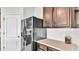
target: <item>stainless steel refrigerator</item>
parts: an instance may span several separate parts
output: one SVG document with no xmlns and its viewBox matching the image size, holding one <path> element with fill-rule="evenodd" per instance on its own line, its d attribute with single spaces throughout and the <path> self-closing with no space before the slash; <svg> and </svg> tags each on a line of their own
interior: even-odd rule
<svg viewBox="0 0 79 59">
<path fill-rule="evenodd" d="M 36 42 L 35 42 L 37 40 L 35 34 L 37 32 L 39 35 L 40 29 L 39 29 L 39 31 L 36 31 L 37 28 L 41 28 L 42 29 L 43 28 L 43 20 L 33 16 L 31 17 L 24 19 L 21 21 L 21 48 L 22 48 L 22 51 L 36 51 Z M 45 33 L 42 32 L 41 34 L 44 34 L 45 36 L 44 37 L 46 37 Z M 46 29 L 45 32 L 46 32 Z M 42 31 L 42 30 L 41 31 Z M 44 30 L 43 31 L 44 31 Z M 35 33 L 34 32 L 35 32 Z"/>
</svg>

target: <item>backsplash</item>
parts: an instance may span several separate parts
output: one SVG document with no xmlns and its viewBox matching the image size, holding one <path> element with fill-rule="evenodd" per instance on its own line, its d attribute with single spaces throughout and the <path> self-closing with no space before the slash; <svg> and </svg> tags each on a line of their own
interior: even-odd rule
<svg viewBox="0 0 79 59">
<path fill-rule="evenodd" d="M 63 41 L 65 40 L 65 36 L 71 36 L 73 38 L 71 39 L 73 43 L 77 44 L 79 47 L 79 28 L 47 28 L 47 38 L 49 39 L 53 39 Z"/>
</svg>

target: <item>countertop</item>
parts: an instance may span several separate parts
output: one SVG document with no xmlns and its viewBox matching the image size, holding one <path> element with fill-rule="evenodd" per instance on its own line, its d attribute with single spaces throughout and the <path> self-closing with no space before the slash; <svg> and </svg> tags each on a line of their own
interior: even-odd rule
<svg viewBox="0 0 79 59">
<path fill-rule="evenodd" d="M 47 46 L 48 46 L 52 48 L 55 48 L 61 51 L 74 51 L 77 47 L 77 45 L 72 43 L 73 44 L 65 44 L 65 42 L 56 40 L 50 39 L 41 39 L 43 40 L 39 40 L 36 42 Z"/>
</svg>

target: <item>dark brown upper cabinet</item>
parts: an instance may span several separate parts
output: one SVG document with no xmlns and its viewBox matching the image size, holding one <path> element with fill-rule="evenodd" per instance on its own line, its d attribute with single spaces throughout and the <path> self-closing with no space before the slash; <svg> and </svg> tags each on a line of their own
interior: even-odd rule
<svg viewBox="0 0 79 59">
<path fill-rule="evenodd" d="M 50 27 L 55 28 L 72 28 L 79 27 L 79 8 L 69 7 L 44 7 L 43 10 L 44 14 L 43 12 L 44 21 L 44 25 L 42 26 L 47 27 L 49 27 L 52 28 Z"/>
<path fill-rule="evenodd" d="M 60 28 L 66 27 L 70 27 L 70 8 L 66 7 L 44 7 L 43 10 L 44 14 L 43 12 L 44 20 L 44 27 L 59 27 L 57 28 L 61 27 Z"/>
<path fill-rule="evenodd" d="M 44 20 L 43 23 L 43 27 L 52 27 L 52 24 L 53 20 L 52 22 L 53 17 L 52 19 L 53 14 L 53 12 L 52 14 L 53 8 L 51 7 L 44 7 L 43 10 L 43 16 Z"/>
<path fill-rule="evenodd" d="M 70 27 L 70 19 L 69 15 L 70 13 L 69 12 L 69 8 L 65 7 L 56 7 L 55 9 L 54 7 L 53 15 L 54 27 Z"/>
<path fill-rule="evenodd" d="M 73 10 L 73 16 L 74 18 L 71 23 L 72 23 L 72 27 L 77 28 L 79 28 L 79 7 L 75 7 Z"/>
</svg>

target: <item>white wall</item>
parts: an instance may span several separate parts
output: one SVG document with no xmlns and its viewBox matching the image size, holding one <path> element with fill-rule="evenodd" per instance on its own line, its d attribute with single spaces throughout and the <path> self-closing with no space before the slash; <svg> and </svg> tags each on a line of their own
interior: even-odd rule
<svg viewBox="0 0 79 59">
<path fill-rule="evenodd" d="M 43 8 L 41 7 L 24 7 L 23 10 L 23 18 L 27 18 L 33 16 L 35 16 L 39 18 L 43 19 Z"/>
<path fill-rule="evenodd" d="M 71 28 L 73 29 L 69 28 L 48 28 L 47 31 L 47 38 L 49 39 L 53 39 L 63 41 L 65 40 L 65 36 L 68 35 L 72 37 L 72 42 L 78 45 L 79 47 L 79 28 Z"/>
<path fill-rule="evenodd" d="M 27 18 L 33 16 L 34 16 L 34 9 L 36 8 L 32 7 L 24 7 L 23 10 L 23 18 Z"/>
<path fill-rule="evenodd" d="M 14 14 L 22 14 L 23 12 L 23 8 L 19 7 L 2 7 L 1 10 L 1 14 L 7 15 Z"/>
<path fill-rule="evenodd" d="M 39 18 L 43 19 L 43 7 L 35 7 L 34 17 L 35 16 Z"/>
</svg>

